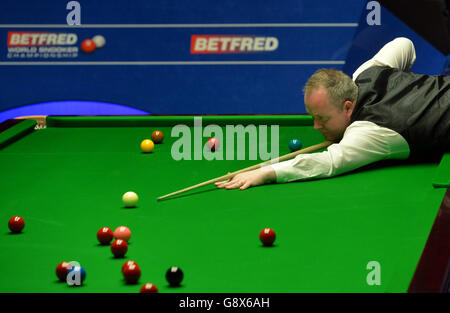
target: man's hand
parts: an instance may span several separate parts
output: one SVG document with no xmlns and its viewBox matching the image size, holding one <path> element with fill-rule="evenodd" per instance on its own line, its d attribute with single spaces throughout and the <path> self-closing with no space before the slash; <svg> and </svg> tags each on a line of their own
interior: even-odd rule
<svg viewBox="0 0 450 313">
<path fill-rule="evenodd" d="M 249 187 L 261 185 L 267 183 L 274 182 L 276 179 L 276 172 L 270 167 L 268 166 L 255 170 L 238 174 L 231 179 L 227 181 L 220 182 L 216 182 L 215 185 L 219 188 L 233 189 L 238 188 L 242 190 L 249 188 Z"/>
</svg>

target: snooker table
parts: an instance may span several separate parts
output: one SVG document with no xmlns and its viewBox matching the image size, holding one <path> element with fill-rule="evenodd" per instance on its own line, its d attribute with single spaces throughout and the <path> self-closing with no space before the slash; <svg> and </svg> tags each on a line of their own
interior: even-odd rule
<svg viewBox="0 0 450 313">
<path fill-rule="evenodd" d="M 46 116 L 41 118 L 8 120 L 0 125 L 1 200 L 0 214 L 3 225 L 0 254 L 0 293 L 138 292 L 145 282 L 155 283 L 161 293 L 248 293 L 359 292 L 363 293 L 402 292 L 444 292 L 448 290 L 448 265 L 450 253 L 448 173 L 450 158 L 446 154 L 440 162 L 415 163 L 406 161 L 383 161 L 335 178 L 265 185 L 245 190 L 220 190 L 211 185 L 157 202 L 156 197 L 262 162 L 262 160 L 237 159 L 209 160 L 173 160 L 171 148 L 177 138 L 171 136 L 171 129 L 179 123 L 193 129 L 193 116 Z M 210 125 L 279 125 L 279 156 L 289 153 L 288 141 L 296 136 L 307 147 L 324 141 L 322 135 L 313 128 L 312 118 L 306 115 L 202 116 L 203 127 Z M 123 224 L 133 232 L 125 258 L 114 258 L 109 247 L 98 244 L 96 233 L 103 225 L 113 229 Z M 71 287 L 57 280 L 54 269 L 61 261 L 77 261 L 86 269 L 86 279 L 81 287 Z M 125 284 L 120 268 L 127 260 L 135 260 L 143 272 L 137 285 Z M 156 129 L 162 130 L 166 137 L 150 154 L 141 153 L 139 144 Z M 171 288 L 165 280 L 166 269 L 176 265 L 184 271 L 181 287 Z M 265 226 L 274 229 L 277 237 L 273 247 L 263 247 L 259 240 L 259 233 Z M 25 229 L 19 234 L 11 234 L 6 223 L 15 214 L 25 218 Z M 130 189 L 140 195 L 137 208 L 124 208 L 120 197 Z M 374 260 L 379 266 L 379 284 L 371 285 L 366 281 L 373 268 L 368 266 Z M 209 138 L 203 136 L 202 145 Z"/>
</svg>

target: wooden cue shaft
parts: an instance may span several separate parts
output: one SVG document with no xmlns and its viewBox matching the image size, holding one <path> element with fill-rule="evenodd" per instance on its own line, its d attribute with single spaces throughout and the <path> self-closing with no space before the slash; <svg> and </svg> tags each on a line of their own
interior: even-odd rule
<svg viewBox="0 0 450 313">
<path fill-rule="evenodd" d="M 276 163 L 291 159 L 300 154 L 305 154 L 314 152 L 327 147 L 333 143 L 329 141 L 327 141 L 319 144 L 308 147 L 304 149 L 299 150 L 274 159 L 266 161 L 262 163 L 245 168 L 213 179 L 203 182 L 169 194 L 157 198 L 158 201 L 163 199 L 195 189 L 210 184 L 220 181 L 223 181 L 231 178 L 240 173 L 250 171 L 267 165 Z"/>
</svg>

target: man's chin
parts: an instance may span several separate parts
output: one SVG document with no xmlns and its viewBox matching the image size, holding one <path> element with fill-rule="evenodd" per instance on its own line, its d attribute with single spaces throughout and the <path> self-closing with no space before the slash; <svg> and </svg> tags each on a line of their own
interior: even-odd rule
<svg viewBox="0 0 450 313">
<path fill-rule="evenodd" d="M 323 136 L 325 140 L 332 141 L 333 141 L 332 138 L 333 137 L 328 134 L 322 133 Z"/>
<path fill-rule="evenodd" d="M 332 142 L 336 142 L 340 141 L 339 139 L 331 135 L 327 134 L 323 134 L 323 135 L 325 139 L 326 140 Z"/>
</svg>

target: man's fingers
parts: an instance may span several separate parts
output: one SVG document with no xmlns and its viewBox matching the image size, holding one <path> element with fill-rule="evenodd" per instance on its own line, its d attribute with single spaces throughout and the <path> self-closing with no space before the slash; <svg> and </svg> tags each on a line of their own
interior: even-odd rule
<svg viewBox="0 0 450 313">
<path fill-rule="evenodd" d="M 231 182 L 227 181 L 222 182 L 216 183 L 216 186 L 219 188 L 224 188 L 228 184 Z"/>
<path fill-rule="evenodd" d="M 215 181 L 215 185 L 219 187 L 220 188 L 222 188 L 224 184 L 229 182 L 234 178 L 230 178 L 230 179 L 224 181 L 216 182 Z M 229 175 L 231 172 L 228 172 Z"/>
<path fill-rule="evenodd" d="M 243 182 L 239 181 L 235 181 L 233 182 L 228 183 L 230 184 L 225 185 L 225 188 L 228 189 L 233 189 L 238 188 L 243 185 Z"/>
<path fill-rule="evenodd" d="M 251 186 L 250 185 L 244 178 L 244 181 L 242 176 L 237 175 L 227 181 L 216 182 L 215 185 L 219 188 L 234 189 L 238 188 L 245 189 Z"/>
<path fill-rule="evenodd" d="M 244 183 L 240 188 L 240 190 L 244 190 L 251 186 L 250 182 L 248 181 Z"/>
</svg>

